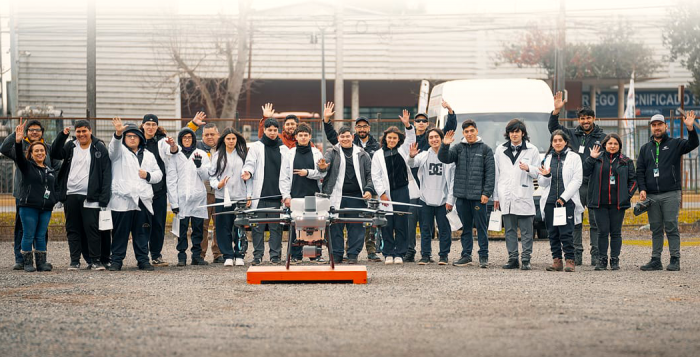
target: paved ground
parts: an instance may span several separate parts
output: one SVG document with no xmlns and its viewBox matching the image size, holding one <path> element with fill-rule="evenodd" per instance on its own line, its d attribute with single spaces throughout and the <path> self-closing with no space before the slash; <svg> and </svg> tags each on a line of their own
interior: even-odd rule
<svg viewBox="0 0 700 357">
<path fill-rule="evenodd" d="M 131 247 L 126 270 L 121 272 L 66 271 L 68 256 L 66 242 L 50 242 L 50 260 L 58 268 L 49 273 L 11 272 L 11 242 L 0 242 L 0 356 L 264 356 L 468 356 L 550 356 L 559 355 L 608 356 L 612 355 L 697 356 L 700 350 L 700 235 L 684 235 L 682 272 L 641 272 L 638 268 L 650 255 L 649 241 L 641 235 L 625 233 L 630 242 L 623 247 L 620 272 L 595 272 L 589 265 L 573 273 L 544 272 L 549 260 L 548 242 L 535 242 L 532 272 L 501 270 L 506 257 L 504 241 L 491 242 L 491 268 L 485 269 L 430 265 L 385 266 L 379 263 L 368 263 L 369 285 L 274 285 L 250 286 L 245 283 L 245 268 L 224 269 L 221 265 L 203 267 L 161 268 L 149 273 L 135 270 Z M 174 244 L 168 241 L 165 258 L 171 262 L 175 260 Z M 457 257 L 459 243 L 454 241 L 452 258 Z M 667 250 L 663 262 L 668 262 Z"/>
</svg>

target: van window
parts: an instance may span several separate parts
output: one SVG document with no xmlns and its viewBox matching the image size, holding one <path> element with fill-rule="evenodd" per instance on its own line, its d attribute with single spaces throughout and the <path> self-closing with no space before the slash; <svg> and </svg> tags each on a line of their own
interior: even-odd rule
<svg viewBox="0 0 700 357">
<path fill-rule="evenodd" d="M 489 113 L 487 114 L 457 114 L 457 129 L 455 133 L 455 143 L 461 142 L 463 138 L 462 127 L 462 122 L 467 119 L 471 119 L 475 121 L 482 141 L 488 145 L 493 149 L 498 145 L 502 144 L 507 140 L 504 138 L 506 123 L 515 118 L 521 119 L 526 124 L 531 144 L 537 147 L 539 152 L 543 152 L 548 149 L 550 136 L 548 128 L 549 113 Z"/>
</svg>

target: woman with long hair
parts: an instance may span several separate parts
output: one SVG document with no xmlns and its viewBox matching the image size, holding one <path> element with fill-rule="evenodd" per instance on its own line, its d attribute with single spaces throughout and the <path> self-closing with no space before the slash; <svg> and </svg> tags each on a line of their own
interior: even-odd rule
<svg viewBox="0 0 700 357">
<path fill-rule="evenodd" d="M 550 146 L 540 169 L 538 179 L 539 185 L 544 189 L 540 201 L 540 209 L 547 226 L 553 260 L 552 266 L 546 268 L 547 271 L 562 271 L 571 272 L 575 271 L 575 249 L 573 243 L 573 237 L 574 225 L 580 223 L 582 219 L 583 208 L 580 201 L 579 191 L 583 176 L 580 156 L 572 151 L 570 145 L 570 138 L 561 130 L 555 130 L 552 134 L 550 140 Z M 564 207 L 566 211 L 564 224 L 554 225 L 554 208 Z M 562 250 L 566 261 L 566 269 L 562 261 Z"/>
<path fill-rule="evenodd" d="M 241 176 L 242 169 L 247 155 L 247 146 L 244 137 L 233 128 L 225 128 L 221 134 L 216 144 L 216 151 L 212 156 L 209 174 L 210 185 L 215 190 L 215 203 L 224 203 L 224 193 L 228 192 L 229 199 L 234 202 L 251 198 L 248 186 Z M 231 214 L 217 215 L 215 221 L 218 244 L 224 258 L 224 267 L 230 267 L 235 266 L 244 266 L 243 258 L 247 249 L 247 241 L 245 232 L 234 226 L 235 215 Z M 235 204 L 228 207 L 221 205 L 216 207 L 216 213 L 231 212 L 235 210 Z"/>
<path fill-rule="evenodd" d="M 608 265 L 608 245 L 610 249 L 610 264 L 611 270 L 619 270 L 619 259 L 622 243 L 621 231 L 626 209 L 631 206 L 630 200 L 637 188 L 636 176 L 634 162 L 629 158 L 621 154 L 622 140 L 617 134 L 608 134 L 600 145 L 594 146 L 589 156 L 583 164 L 583 175 L 590 178 L 588 194 L 588 207 L 595 211 L 596 222 L 598 226 L 598 255 L 599 259 L 594 270 L 606 270 Z"/>
<path fill-rule="evenodd" d="M 46 262 L 47 247 L 46 242 L 47 231 L 53 208 L 57 200 L 55 189 L 55 171 L 50 167 L 46 166 L 45 161 L 47 154 L 47 146 L 41 141 L 36 141 L 30 144 L 26 156 L 24 156 L 22 140 L 23 140 L 25 123 L 20 119 L 19 125 L 16 126 L 15 149 L 15 162 L 22 176 L 20 193 L 18 199 L 19 215 L 22 223 L 23 233 L 21 244 L 21 252 L 24 262 L 24 268 L 25 272 L 44 271 L 52 271 L 52 265 Z M 34 267 L 34 258 L 36 258 L 36 267 Z"/>
</svg>

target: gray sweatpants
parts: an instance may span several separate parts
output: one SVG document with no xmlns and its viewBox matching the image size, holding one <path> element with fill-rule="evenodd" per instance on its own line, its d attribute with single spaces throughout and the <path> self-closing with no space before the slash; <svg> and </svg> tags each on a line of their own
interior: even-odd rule
<svg viewBox="0 0 700 357">
<path fill-rule="evenodd" d="M 590 229 L 590 254 L 598 256 L 598 232 L 593 209 L 588 209 Z M 574 226 L 573 242 L 576 252 L 582 253 L 584 250 L 582 242 L 582 222 Z M 580 185 L 579 193 L 581 202 L 584 207 L 587 207 L 587 201 L 588 183 Z"/>
<path fill-rule="evenodd" d="M 506 246 L 508 253 L 509 259 L 518 259 L 518 240 L 517 231 L 520 227 L 521 235 L 522 252 L 521 259 L 524 261 L 530 261 L 533 247 L 533 228 L 534 216 L 523 216 L 511 214 L 504 214 L 502 217 L 505 228 L 505 234 Z"/>
<path fill-rule="evenodd" d="M 648 217 L 652 234 L 652 257 L 656 258 L 660 258 L 663 250 L 664 232 L 668 241 L 670 256 L 680 258 L 680 237 L 678 227 L 678 221 L 681 197 L 681 190 L 653 194 L 648 194 L 648 198 L 652 199 L 654 202 L 650 207 L 648 211 Z"/>
</svg>

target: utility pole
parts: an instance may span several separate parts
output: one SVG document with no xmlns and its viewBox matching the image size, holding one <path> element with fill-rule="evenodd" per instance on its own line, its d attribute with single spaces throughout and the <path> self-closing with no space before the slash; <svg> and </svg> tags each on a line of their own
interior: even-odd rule
<svg viewBox="0 0 700 357">
<path fill-rule="evenodd" d="M 97 116 L 96 109 L 96 7 L 95 0 L 88 0 L 87 23 L 87 113 L 86 117 L 91 118 L 89 117 L 95 118 Z M 94 131 L 96 129 L 96 123 L 94 119 L 90 121 Z"/>
<path fill-rule="evenodd" d="M 565 61 L 566 31 L 566 26 L 565 21 L 566 17 L 565 12 L 565 0 L 560 0 L 560 9 L 557 24 L 557 32 L 555 48 L 555 69 L 554 88 L 554 92 L 563 91 L 565 90 Z M 563 111 L 564 118 L 566 118 L 566 110 Z"/>
<path fill-rule="evenodd" d="M 340 120 L 344 119 L 344 89 L 343 66 L 343 20 L 342 13 L 343 9 L 341 4 L 339 2 L 336 8 L 335 24 L 336 24 L 336 51 L 335 61 L 336 69 L 335 73 L 334 92 L 335 114 L 336 126 L 344 124 Z"/>
</svg>

